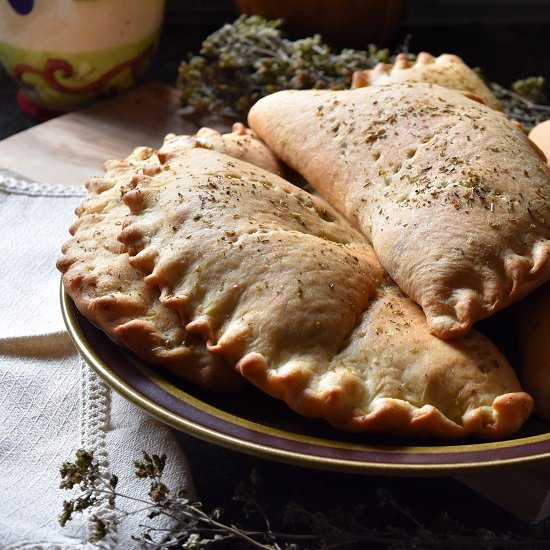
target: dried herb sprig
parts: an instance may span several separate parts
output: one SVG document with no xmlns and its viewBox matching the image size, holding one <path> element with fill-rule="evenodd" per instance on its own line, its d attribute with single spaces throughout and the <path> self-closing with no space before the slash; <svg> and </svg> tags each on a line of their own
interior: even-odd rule
<svg viewBox="0 0 550 550">
<path fill-rule="evenodd" d="M 70 490 L 78 487 L 79 493 L 64 502 L 59 522 L 63 527 L 77 514 L 86 511 L 93 530 L 90 542 L 100 542 L 117 529 L 127 512 L 117 507 L 117 499 L 125 499 L 143 504 L 142 511 L 146 511 L 149 519 L 162 515 L 173 520 L 170 529 L 160 529 L 152 526 L 142 525 L 143 531 L 132 535 L 132 539 L 150 548 L 182 548 L 192 550 L 209 547 L 215 543 L 232 539 L 241 540 L 249 546 L 267 550 L 281 550 L 278 540 L 285 541 L 285 548 L 290 549 L 289 540 L 316 540 L 317 536 L 273 533 L 267 517 L 261 512 L 265 524 L 262 530 L 247 530 L 235 525 L 222 522 L 223 511 L 217 508 L 208 513 L 203 511 L 201 503 L 188 497 L 185 490 L 170 490 L 162 479 L 167 457 L 143 452 L 143 459 L 133 461 L 136 479 L 150 481 L 148 500 L 116 491 L 118 476 L 102 471 L 92 452 L 77 450 L 75 462 L 64 462 L 60 469 L 61 479 L 60 488 Z M 107 518 L 93 511 L 108 506 L 114 513 Z M 261 511 L 261 507 L 248 498 L 246 505 L 250 510 Z M 240 490 L 241 500 L 245 493 Z"/>
<path fill-rule="evenodd" d="M 550 106 L 546 104 L 547 102 L 544 91 L 545 81 L 543 77 L 537 76 L 518 80 L 512 83 L 510 89 L 507 89 L 494 82 L 490 82 L 489 85 L 496 97 L 500 99 L 504 107 L 504 110 L 510 118 L 519 122 L 528 130 L 545 120 L 550 118 Z"/>
<path fill-rule="evenodd" d="M 118 479 L 116 475 L 110 474 L 102 475 L 98 464 L 94 461 L 93 454 L 81 449 L 77 451 L 75 462 L 64 462 L 60 470 L 62 480 L 59 488 L 70 490 L 77 486 L 81 492 L 74 498 L 63 502 L 63 509 L 58 522 L 63 526 L 72 519 L 73 514 L 82 512 L 89 509 L 100 510 L 106 505 L 110 507 L 114 507 L 114 497 Z M 94 533 L 90 538 L 90 542 L 96 542 L 103 539 L 116 528 L 118 522 L 116 518 L 111 518 L 108 522 L 97 513 L 92 513 L 89 518 Z"/>
<path fill-rule="evenodd" d="M 381 61 L 389 61 L 389 51 L 370 45 L 366 51 L 350 49 L 335 52 L 317 35 L 293 41 L 286 38 L 281 30 L 282 20 L 268 20 L 260 16 L 246 16 L 242 15 L 235 22 L 226 24 L 205 39 L 198 54 L 180 63 L 177 87 L 182 91 L 182 105 L 191 107 L 198 112 L 219 112 L 227 111 L 245 115 L 255 101 L 268 94 L 285 89 L 342 89 L 350 86 L 353 70 L 370 68 Z"/>
<path fill-rule="evenodd" d="M 281 29 L 283 20 L 269 20 L 259 16 L 248 16 L 242 15 L 235 22 L 226 24 L 205 39 L 198 55 L 190 56 L 180 64 L 176 86 L 182 91 L 182 106 L 191 108 L 198 113 L 212 112 L 245 115 L 253 104 L 263 96 L 284 89 L 344 89 L 349 88 L 353 71 L 373 68 L 378 62 L 392 62 L 396 54 L 371 44 L 364 50 L 345 49 L 334 53 L 319 35 L 293 41 L 286 38 Z M 550 109 L 543 94 L 544 79 L 539 76 L 519 80 L 511 84 L 510 89 L 491 81 L 487 82 L 494 93 L 502 102 L 506 113 L 529 129 L 550 116 Z M 406 54 L 413 61 L 416 55 L 408 51 L 411 37 L 407 36 L 398 51 Z"/>
<path fill-rule="evenodd" d="M 118 507 L 118 499 L 125 499 L 142 504 L 150 519 L 162 515 L 173 520 L 169 530 L 143 525 L 141 532 L 133 535 L 132 540 L 148 548 L 178 548 L 193 550 L 221 547 L 226 549 L 228 541 L 234 541 L 232 548 L 258 548 L 266 550 L 321 550 L 363 548 L 367 545 L 389 549 L 420 548 L 426 549 L 447 548 L 482 548 L 501 549 L 546 548 L 550 527 L 549 521 L 539 523 L 532 537 L 517 535 L 507 532 L 499 535 L 488 529 L 472 529 L 464 526 L 444 513 L 430 521 L 429 526 L 417 519 L 412 511 L 398 503 L 392 493 L 384 489 L 377 490 L 378 512 L 362 505 L 344 506 L 325 512 L 312 511 L 294 502 L 288 503 L 280 515 L 282 526 L 292 526 L 299 533 L 280 533 L 272 527 L 272 522 L 257 495 L 262 480 L 255 470 L 249 480 L 238 486 L 234 499 L 241 507 L 245 521 L 254 524 L 254 529 L 243 527 L 241 522 L 223 521 L 224 511 L 218 507 L 208 513 L 204 511 L 201 503 L 188 497 L 184 491 L 171 489 L 162 480 L 167 457 L 144 452 L 141 460 L 134 461 L 136 478 L 149 482 L 148 500 L 117 492 L 117 476 L 102 470 L 90 451 L 78 450 L 75 462 L 65 462 L 61 468 L 61 489 L 79 489 L 78 494 L 64 502 L 60 522 L 63 526 L 77 514 L 87 511 L 95 532 L 89 541 L 99 543 L 114 531 L 127 513 Z M 93 511 L 106 505 L 114 512 L 108 516 L 97 514 Z M 381 522 L 380 509 L 385 513 Z"/>
</svg>

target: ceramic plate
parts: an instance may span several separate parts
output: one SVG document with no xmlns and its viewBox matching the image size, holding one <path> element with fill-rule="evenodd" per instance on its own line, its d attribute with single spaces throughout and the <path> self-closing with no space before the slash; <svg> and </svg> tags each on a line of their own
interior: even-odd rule
<svg viewBox="0 0 550 550">
<path fill-rule="evenodd" d="M 529 421 L 515 438 L 501 442 L 446 444 L 432 442 L 411 446 L 401 441 L 339 432 L 321 421 L 306 419 L 294 413 L 284 404 L 253 389 L 244 396 L 237 397 L 212 394 L 187 385 L 156 369 L 116 345 L 78 313 L 72 301 L 61 289 L 62 311 L 69 333 L 79 352 L 94 370 L 116 391 L 162 421 L 180 430 L 213 443 L 268 459 L 317 468 L 362 473 L 412 475 L 455 474 L 466 471 L 515 465 L 530 465 L 550 459 L 550 426 L 535 419 Z"/>
</svg>

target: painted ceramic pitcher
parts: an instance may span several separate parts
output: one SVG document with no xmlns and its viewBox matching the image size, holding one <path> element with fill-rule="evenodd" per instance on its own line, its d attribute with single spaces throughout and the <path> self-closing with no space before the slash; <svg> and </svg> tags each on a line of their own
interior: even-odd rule
<svg viewBox="0 0 550 550">
<path fill-rule="evenodd" d="M 17 101 L 26 112 L 38 109 L 61 112 L 74 109 L 101 97 L 107 96 L 132 86 L 147 67 L 155 48 L 162 23 L 164 0 L 48 0 L 0 0 L 0 61 L 6 70 L 21 85 Z"/>
</svg>

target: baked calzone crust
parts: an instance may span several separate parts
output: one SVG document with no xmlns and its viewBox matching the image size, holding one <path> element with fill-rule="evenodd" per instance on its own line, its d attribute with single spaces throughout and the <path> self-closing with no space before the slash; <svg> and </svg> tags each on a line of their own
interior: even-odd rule
<svg viewBox="0 0 550 550">
<path fill-rule="evenodd" d="M 521 379 L 522 386 L 533 396 L 536 413 L 545 418 L 550 418 L 550 286 L 547 284 L 533 293 L 517 305 L 513 312 L 516 333 L 522 362 Z"/>
<path fill-rule="evenodd" d="M 544 418 L 550 418 L 550 284 L 548 283 L 519 303 L 513 311 L 513 316 L 522 362 L 521 381 L 526 390 L 530 392 L 535 402 L 535 411 Z M 540 148 L 547 158 L 550 158 L 550 121 L 546 120 L 534 127 L 529 133 L 529 138 Z"/>
<path fill-rule="evenodd" d="M 367 240 L 325 203 L 271 173 L 225 155 L 203 149 L 189 149 L 166 160 L 161 170 L 135 181 L 123 199 L 132 211 L 119 237 L 128 249 L 131 264 L 143 273 L 147 284 L 159 290 L 161 304 L 177 312 L 187 331 L 205 340 L 208 351 L 233 365 L 246 379 L 307 417 L 319 417 L 344 430 L 400 434 L 406 436 L 432 436 L 448 439 L 472 435 L 485 438 L 503 437 L 517 430 L 529 415 L 533 401 L 522 391 L 512 369 L 494 346 L 476 331 L 454 342 L 446 342 L 430 334 L 422 310 L 402 293 L 388 277 Z"/>
<path fill-rule="evenodd" d="M 354 72 L 352 80 L 352 89 L 366 86 L 386 84 L 394 82 L 424 82 L 436 84 L 445 87 L 470 93 L 487 105 L 495 109 L 501 109 L 501 104 L 477 73 L 472 69 L 458 56 L 451 54 L 443 54 L 437 57 L 425 52 L 420 52 L 415 61 L 409 60 L 406 54 L 398 54 L 393 64 L 380 63 L 372 69 Z"/>
<path fill-rule="evenodd" d="M 77 210 L 78 219 L 69 230 L 73 236 L 62 248 L 63 254 L 56 265 L 63 274 L 63 283 L 66 291 L 75 303 L 80 312 L 109 335 L 116 342 L 149 361 L 160 364 L 182 377 L 203 387 L 227 390 L 241 385 L 243 379 L 222 358 L 208 353 L 201 339 L 185 330 L 176 312 L 166 308 L 160 303 L 158 290 L 144 283 L 141 273 L 129 264 L 126 248 L 117 239 L 125 217 L 129 212 L 120 197 L 137 181 L 161 170 L 163 161 L 183 150 L 196 147 L 220 150 L 232 155 L 246 158 L 271 170 L 280 171 L 280 164 L 264 145 L 241 125 L 236 125 L 232 133 L 223 135 L 213 129 L 203 128 L 194 136 L 168 135 L 160 151 L 144 147 L 137 148 L 127 159 L 107 161 L 105 177 L 90 179 L 86 184 L 89 194 Z"/>
<path fill-rule="evenodd" d="M 457 91 L 426 83 L 396 83 L 344 91 L 282 91 L 263 98 L 253 106 L 249 114 L 249 124 L 283 160 L 296 170 L 364 233 L 371 241 L 381 262 L 403 291 L 422 306 L 432 331 L 441 338 L 452 338 L 465 334 L 476 320 L 486 317 L 525 295 L 550 278 L 550 171 L 540 154 L 520 129 L 501 113 L 467 97 Z"/>
</svg>

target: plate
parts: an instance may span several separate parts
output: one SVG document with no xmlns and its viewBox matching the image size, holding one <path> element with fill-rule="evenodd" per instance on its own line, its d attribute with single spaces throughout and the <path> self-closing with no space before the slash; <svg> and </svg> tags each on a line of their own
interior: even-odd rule
<svg viewBox="0 0 550 550">
<path fill-rule="evenodd" d="M 343 433 L 326 425 L 323 421 L 303 418 L 292 411 L 283 403 L 271 398 L 254 389 L 243 395 L 221 395 L 203 391 L 187 385 L 156 369 L 115 344 L 82 316 L 61 286 L 61 303 L 63 316 L 69 333 L 81 356 L 114 390 L 160 420 L 177 429 L 207 441 L 241 452 L 276 461 L 320 469 L 384 475 L 455 475 L 461 472 L 518 465 L 533 465 L 550 459 L 550 425 L 532 418 L 513 439 L 484 443 L 463 441 L 458 444 L 442 444 L 438 442 L 425 442 L 411 446 L 402 440 Z"/>
</svg>

